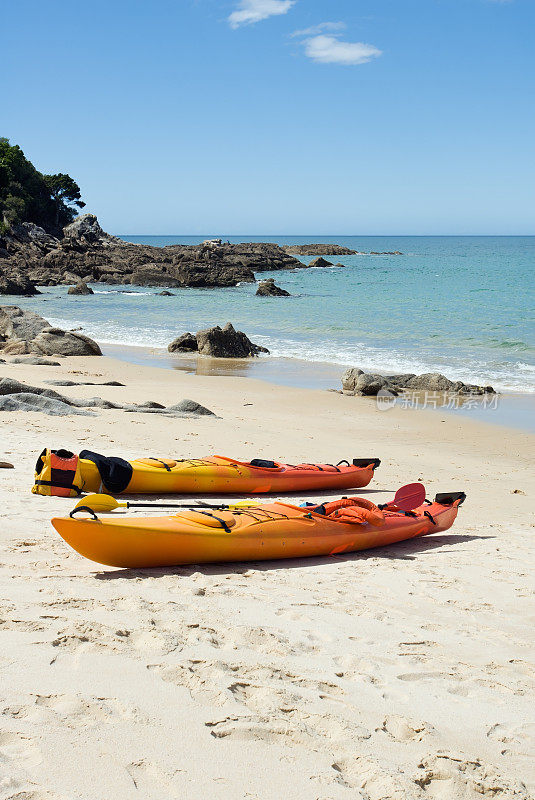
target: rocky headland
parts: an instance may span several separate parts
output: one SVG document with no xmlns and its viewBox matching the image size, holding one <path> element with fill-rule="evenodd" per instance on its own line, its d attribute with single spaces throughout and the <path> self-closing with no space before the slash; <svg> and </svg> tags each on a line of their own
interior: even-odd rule
<svg viewBox="0 0 535 800">
<path fill-rule="evenodd" d="M 255 272 L 303 268 L 307 266 L 274 243 L 248 243 L 232 244 L 209 240 L 201 245 L 172 245 L 161 247 L 129 243 L 105 233 L 93 214 L 83 214 L 65 227 L 62 238 L 56 238 L 35 224 L 27 222 L 12 226 L 9 232 L 0 237 L 0 293 L 29 295 L 37 293 L 36 285 L 47 286 L 61 284 L 79 286 L 83 283 L 128 284 L 147 286 L 190 287 L 223 287 L 234 286 L 241 282 L 255 282 Z"/>
<path fill-rule="evenodd" d="M 320 256 L 329 255 L 333 256 L 342 255 L 404 255 L 399 251 L 371 251 L 367 253 L 361 251 L 357 251 L 340 245 L 333 244 L 311 243 L 313 244 L 293 245 L 288 245 L 283 248 L 286 253 L 291 255 Z"/>
</svg>

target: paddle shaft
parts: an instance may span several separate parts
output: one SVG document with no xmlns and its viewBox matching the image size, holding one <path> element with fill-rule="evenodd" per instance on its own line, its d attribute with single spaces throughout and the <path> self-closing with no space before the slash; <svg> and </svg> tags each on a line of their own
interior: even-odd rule
<svg viewBox="0 0 535 800">
<path fill-rule="evenodd" d="M 118 507 L 135 508 L 150 508 L 154 507 L 163 508 L 183 508 L 187 509 L 202 508 L 216 509 L 223 510 L 228 508 L 228 506 L 223 504 L 192 503 L 184 504 L 151 503 L 133 503 L 127 502 L 118 504 Z"/>
</svg>

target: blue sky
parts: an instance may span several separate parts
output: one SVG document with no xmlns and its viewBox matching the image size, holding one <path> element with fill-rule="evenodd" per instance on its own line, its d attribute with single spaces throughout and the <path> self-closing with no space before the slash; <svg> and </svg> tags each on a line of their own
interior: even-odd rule
<svg viewBox="0 0 535 800">
<path fill-rule="evenodd" d="M 110 232 L 166 234 L 535 234 L 535 107 L 534 0 L 176 0 L 92 0 L 90 5 L 56 0 L 1 0 L 3 69 L 0 135 L 9 136 L 43 172 L 69 172 L 80 184 L 87 206 Z"/>
</svg>

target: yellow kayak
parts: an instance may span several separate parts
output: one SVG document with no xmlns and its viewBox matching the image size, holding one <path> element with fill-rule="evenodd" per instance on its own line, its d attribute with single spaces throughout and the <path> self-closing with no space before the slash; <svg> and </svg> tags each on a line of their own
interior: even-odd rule
<svg viewBox="0 0 535 800">
<path fill-rule="evenodd" d="M 363 498 L 348 498 L 307 507 L 279 502 L 243 508 L 236 507 L 218 510 L 196 507 L 171 516 L 155 517 L 124 517 L 100 518 L 90 509 L 80 507 L 73 510 L 70 517 L 52 519 L 52 525 L 67 543 L 80 554 L 98 563 L 118 567 L 154 567 L 209 562 L 229 562 L 339 554 L 386 545 L 423 535 L 447 530 L 455 521 L 459 507 L 466 497 L 463 492 L 437 495 L 432 503 L 425 503 L 409 513 L 397 510 L 390 504 L 381 509 Z M 76 514 L 88 512 L 92 518 L 76 518 Z"/>
<path fill-rule="evenodd" d="M 35 469 L 34 493 L 74 497 L 84 492 L 105 492 L 111 494 L 193 494 L 197 493 L 236 494 L 276 493 L 331 489 L 351 489 L 367 487 L 381 461 L 376 458 L 353 459 L 352 463 L 343 461 L 336 464 L 304 464 L 292 465 L 261 459 L 245 462 L 229 457 L 216 455 L 198 459 L 141 458 L 129 461 L 116 457 L 108 457 L 86 450 L 77 455 L 65 450 L 51 450 L 47 448 L 39 456 Z"/>
</svg>

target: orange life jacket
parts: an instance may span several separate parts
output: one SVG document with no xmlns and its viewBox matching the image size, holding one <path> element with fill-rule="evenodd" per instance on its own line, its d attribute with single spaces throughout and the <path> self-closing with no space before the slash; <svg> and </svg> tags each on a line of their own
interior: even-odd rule
<svg viewBox="0 0 535 800">
<path fill-rule="evenodd" d="M 384 521 L 384 514 L 375 504 L 368 500 L 361 498 L 342 498 L 342 499 L 323 504 L 326 515 L 341 522 L 362 524 L 368 523 L 374 526 L 380 526 Z"/>
</svg>

